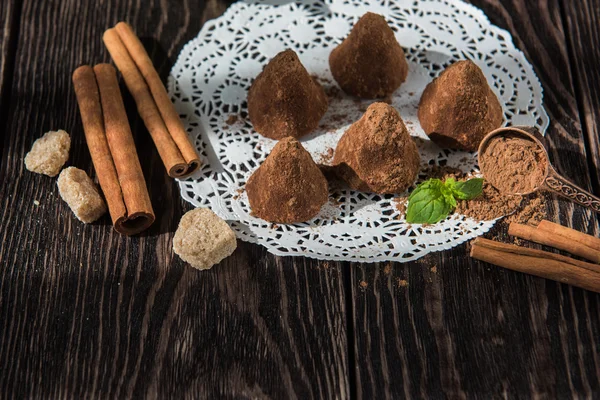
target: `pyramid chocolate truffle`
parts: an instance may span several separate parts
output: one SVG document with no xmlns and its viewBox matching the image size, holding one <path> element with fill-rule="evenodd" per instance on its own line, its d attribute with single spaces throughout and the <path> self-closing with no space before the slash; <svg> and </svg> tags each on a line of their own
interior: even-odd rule
<svg viewBox="0 0 600 400">
<path fill-rule="evenodd" d="M 281 223 L 291 223 L 307 221 L 316 216 L 322 207 L 328 200 L 328 185 L 324 176 L 309 154 L 296 139 L 289 137 L 278 142 L 261 166 L 251 175 L 246 185 L 246 190 L 253 214 L 267 221 Z"/>
<path fill-rule="evenodd" d="M 321 118 L 325 114 L 328 104 L 326 95 L 322 87 L 308 73 L 293 50 L 285 50 L 274 57 L 257 77 L 249 89 L 248 100 L 248 107 L 249 117 L 256 131 L 266 137 L 273 139 L 281 139 L 288 136 L 297 138 L 309 133 L 317 127 Z"/>
<path fill-rule="evenodd" d="M 418 115 L 422 128 L 433 141 L 443 147 L 472 151 L 476 151 L 480 143 L 486 134 L 502 125 L 503 119 L 503 111 L 498 99 L 490 87 L 481 69 L 470 60 L 456 62 L 445 69 L 439 77 L 428 84 L 421 97 L 418 111 Z"/>
<path fill-rule="evenodd" d="M 329 59 L 330 68 L 333 76 L 343 91 L 351 95 L 367 99 L 382 98 L 389 96 L 405 81 L 408 71 L 408 66 L 403 49 L 396 40 L 394 33 L 384 18 L 380 15 L 368 12 L 359 19 L 346 39 L 331 52 Z"/>
<path fill-rule="evenodd" d="M 337 175 L 346 182 L 351 188 L 362 191 L 382 194 L 389 193 L 401 193 L 414 183 L 418 173 L 420 164 L 420 157 L 415 143 L 409 134 L 398 112 L 391 106 L 385 103 L 378 102 L 370 105 L 363 116 L 346 131 L 338 143 L 335 153 L 333 163 Z"/>
</svg>

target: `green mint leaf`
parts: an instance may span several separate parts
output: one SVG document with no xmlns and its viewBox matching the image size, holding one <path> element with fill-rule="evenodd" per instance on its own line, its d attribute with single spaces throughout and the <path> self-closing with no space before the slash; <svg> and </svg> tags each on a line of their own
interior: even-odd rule
<svg viewBox="0 0 600 400">
<path fill-rule="evenodd" d="M 420 184 L 409 196 L 406 217 L 407 222 L 412 223 L 427 223 L 431 224 L 436 223 L 446 218 L 453 207 L 452 202 L 456 203 L 451 191 L 444 184 L 440 179 L 431 179 Z M 448 201 L 450 197 L 453 201 Z"/>
<path fill-rule="evenodd" d="M 456 182 L 455 178 L 449 177 L 444 182 L 445 186 L 449 188 L 454 188 L 456 184 Z"/>
<path fill-rule="evenodd" d="M 452 191 L 455 197 L 462 200 L 470 200 L 475 198 L 482 194 L 483 184 L 483 178 L 474 178 L 467 181 L 461 182 L 455 182 L 452 186 Z"/>
<path fill-rule="evenodd" d="M 451 189 L 447 187 L 442 187 L 442 194 L 448 203 L 453 209 L 457 206 L 457 202 Z"/>
</svg>

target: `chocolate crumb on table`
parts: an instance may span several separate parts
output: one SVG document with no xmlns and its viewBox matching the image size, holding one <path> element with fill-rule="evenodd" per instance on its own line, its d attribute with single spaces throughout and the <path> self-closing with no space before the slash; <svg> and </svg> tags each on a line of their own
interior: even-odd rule
<svg viewBox="0 0 600 400">
<path fill-rule="evenodd" d="M 387 265 L 385 266 L 383 271 L 385 275 L 389 275 L 391 273 L 392 269 L 392 268 L 391 264 L 387 263 L 389 264 L 385 264 Z"/>
<path fill-rule="evenodd" d="M 24 162 L 27 169 L 32 172 L 46 175 L 52 177 L 56 176 L 60 171 L 68 159 L 71 142 L 69 134 L 62 129 L 57 131 L 50 131 L 45 134 L 34 142 L 29 153 L 26 154 Z"/>
<path fill-rule="evenodd" d="M 107 210 L 106 204 L 100 195 L 95 185 L 89 176 L 83 170 L 73 167 L 69 167 L 62 171 L 57 181 L 59 192 L 61 197 L 69 206 L 77 218 L 84 223 L 92 223 L 101 217 Z"/>
<path fill-rule="evenodd" d="M 216 215 L 212 210 L 205 208 L 197 208 L 186 213 L 181 219 L 173 239 L 173 250 L 181 259 L 187 262 L 193 267 L 202 270 L 209 269 L 214 265 L 219 263 L 224 259 L 233 253 L 237 246 L 236 235 L 226 222 Z"/>
<path fill-rule="evenodd" d="M 359 284 L 362 290 L 366 289 L 368 287 L 368 283 L 366 281 L 362 280 Z"/>
<path fill-rule="evenodd" d="M 408 285 L 408 281 L 404 279 L 399 278 L 397 279 L 398 287 L 407 287 Z"/>
</svg>

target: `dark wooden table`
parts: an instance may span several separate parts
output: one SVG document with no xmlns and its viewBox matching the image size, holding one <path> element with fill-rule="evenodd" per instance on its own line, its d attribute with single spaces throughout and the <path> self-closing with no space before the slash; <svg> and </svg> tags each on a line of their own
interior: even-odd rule
<svg viewBox="0 0 600 400">
<path fill-rule="evenodd" d="M 48 130 L 63 128 L 72 134 L 71 164 L 93 172 L 70 80 L 71 73 L 78 65 L 110 60 L 101 40 L 102 31 L 123 19 L 130 22 L 143 39 L 164 78 L 183 45 L 197 34 L 204 22 L 221 14 L 228 5 L 220 0 L 102 0 L 0 0 L 0 127 L 3 131 L 0 188 L 0 398 L 226 397 L 231 398 L 461 398 L 600 397 L 600 295 L 470 260 L 465 246 L 427 256 L 413 263 L 352 264 L 273 256 L 257 245 L 240 242 L 236 254 L 208 272 L 196 272 L 172 254 L 171 241 L 180 216 L 191 207 L 180 199 L 176 183 L 168 177 L 128 94 L 125 100 L 158 220 L 146 235 L 128 238 L 116 234 L 106 218 L 88 227 L 78 222 L 58 195 L 55 179 L 28 173 L 22 159 L 34 140 Z M 564 174 L 583 187 L 600 194 L 598 121 L 600 116 L 600 2 L 588 0 L 472 0 L 497 25 L 510 31 L 518 48 L 525 52 L 542 83 L 551 125 L 547 133 L 553 162 Z M 552 197 L 549 206 L 550 219 L 599 235 L 598 215 Z M 397 284 L 398 278 L 408 281 L 406 288 Z M 506 236 L 500 227 L 492 234 Z"/>
</svg>

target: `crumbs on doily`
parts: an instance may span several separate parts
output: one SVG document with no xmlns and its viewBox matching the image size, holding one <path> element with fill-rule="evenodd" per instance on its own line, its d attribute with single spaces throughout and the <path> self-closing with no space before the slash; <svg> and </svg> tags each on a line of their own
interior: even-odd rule
<svg viewBox="0 0 600 400">
<path fill-rule="evenodd" d="M 239 198 L 244 191 L 246 189 L 242 188 L 238 188 L 236 191 L 236 193 L 233 197 L 234 200 L 240 199 Z"/>
<path fill-rule="evenodd" d="M 397 197 L 393 199 L 394 206 L 398 213 L 397 219 L 400 219 L 405 215 L 407 207 L 407 203 L 408 197 Z"/>
<path fill-rule="evenodd" d="M 235 114 L 230 114 L 226 121 L 226 123 L 229 127 L 237 122 L 238 122 L 239 116 Z"/>
<path fill-rule="evenodd" d="M 334 154 L 334 149 L 330 147 L 328 147 L 324 153 L 322 153 L 319 155 L 320 159 L 320 164 L 326 164 L 326 165 L 330 164 Z"/>
</svg>

